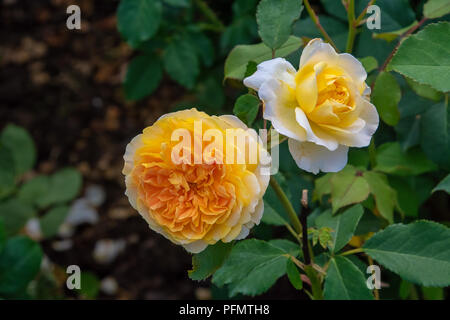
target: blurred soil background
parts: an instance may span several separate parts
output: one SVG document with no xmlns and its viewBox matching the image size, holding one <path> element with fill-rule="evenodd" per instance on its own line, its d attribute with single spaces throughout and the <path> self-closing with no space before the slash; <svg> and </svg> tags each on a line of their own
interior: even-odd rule
<svg viewBox="0 0 450 320">
<path fill-rule="evenodd" d="M 44 241 L 43 246 L 48 262 L 60 267 L 62 273 L 70 265 L 79 265 L 81 270 L 93 273 L 101 283 L 98 299 L 207 299 L 213 297 L 225 297 L 216 289 L 211 290 L 209 282 L 195 282 L 188 279 L 187 272 L 191 267 L 191 258 L 188 253 L 150 230 L 142 218 L 132 209 L 124 195 L 124 180 L 121 173 L 125 148 L 129 140 L 184 98 L 187 91 L 166 77 L 156 91 L 148 98 L 132 103 L 124 101 L 121 83 L 133 50 L 119 37 L 116 25 L 117 0 L 0 0 L 0 129 L 9 123 L 20 125 L 29 131 L 36 143 L 38 154 L 37 165 L 31 175 L 51 173 L 60 168 L 72 165 L 83 174 L 83 189 L 74 205 L 91 217 L 91 223 L 80 224 L 70 236 L 58 236 Z M 258 298 L 286 299 L 302 297 L 289 284 L 284 276 L 270 292 Z M 82 30 L 68 30 L 66 26 L 66 7 L 75 3 L 81 7 Z M 231 3 L 219 1 L 212 6 L 221 6 L 220 12 L 225 20 L 231 15 Z M 96 207 L 87 205 L 83 199 L 89 195 L 97 198 Z M 67 290 L 63 295 L 75 298 L 78 297 Z"/>
</svg>

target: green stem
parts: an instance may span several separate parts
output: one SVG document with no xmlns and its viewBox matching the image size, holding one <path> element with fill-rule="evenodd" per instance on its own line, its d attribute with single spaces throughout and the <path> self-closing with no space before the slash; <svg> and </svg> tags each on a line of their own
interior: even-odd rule
<svg viewBox="0 0 450 320">
<path fill-rule="evenodd" d="M 309 15 L 315 24 L 316 26 L 322 34 L 325 40 L 332 45 L 334 49 L 338 52 L 339 52 L 335 44 L 331 38 L 320 23 L 318 16 L 316 14 L 312 8 L 309 2 L 309 0 L 304 0 L 303 2 L 306 8 Z"/>
<path fill-rule="evenodd" d="M 376 149 L 374 141 L 374 138 L 372 137 L 371 141 L 368 148 L 369 152 L 370 165 L 372 169 L 376 166 Z"/>
<path fill-rule="evenodd" d="M 195 3 L 204 16 L 209 19 L 211 23 L 217 27 L 217 30 L 224 31 L 225 27 L 221 21 L 218 18 L 214 12 L 208 5 L 204 0 L 195 0 Z"/>
<path fill-rule="evenodd" d="M 363 251 L 363 249 L 361 248 L 357 248 L 355 249 L 354 249 L 344 252 L 339 255 L 343 256 L 350 255 L 358 253 L 362 253 Z"/>
<path fill-rule="evenodd" d="M 348 9 L 347 11 L 348 15 L 348 23 L 349 31 L 347 40 L 346 51 L 347 53 L 351 53 L 353 49 L 354 42 L 356 34 L 355 13 L 355 11 L 354 0 L 349 0 Z"/>
<path fill-rule="evenodd" d="M 286 222 L 285 226 L 291 234 L 299 243 L 301 246 L 301 240 L 299 236 L 291 226 L 287 223 Z"/>
<path fill-rule="evenodd" d="M 273 189 L 275 192 L 281 203 L 287 212 L 292 225 L 297 233 L 297 234 L 301 234 L 302 230 L 302 227 L 299 220 L 297 215 L 291 203 L 282 189 L 274 177 L 270 177 L 270 184 Z"/>
<path fill-rule="evenodd" d="M 311 266 L 313 265 L 306 265 L 304 270 L 306 274 L 311 282 L 312 295 L 314 300 L 323 300 L 323 294 L 320 280 L 315 269 Z"/>
</svg>

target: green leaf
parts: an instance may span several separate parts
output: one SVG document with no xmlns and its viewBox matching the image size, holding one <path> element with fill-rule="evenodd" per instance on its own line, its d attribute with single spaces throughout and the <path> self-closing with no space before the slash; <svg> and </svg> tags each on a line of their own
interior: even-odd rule
<svg viewBox="0 0 450 320">
<path fill-rule="evenodd" d="M 164 0 L 164 2 L 170 5 L 178 7 L 188 7 L 190 4 L 190 0 Z"/>
<path fill-rule="evenodd" d="M 368 150 L 367 149 L 355 148 L 350 148 L 348 154 L 348 164 L 349 164 L 357 168 L 364 169 L 362 170 L 367 169 L 368 166 L 370 161 L 369 156 Z"/>
<path fill-rule="evenodd" d="M 400 36 L 402 35 L 410 29 L 418 24 L 418 20 L 416 20 L 407 26 L 397 30 L 380 33 L 374 33 L 373 36 L 374 39 L 382 39 L 388 42 L 390 42 L 396 39 Z"/>
<path fill-rule="evenodd" d="M 226 27 L 225 31 L 221 34 L 220 45 L 223 52 L 227 52 L 233 47 L 239 44 L 241 45 L 251 43 L 258 37 L 256 20 L 254 15 L 247 14 L 240 16 L 236 19 L 233 19 L 232 23 Z"/>
<path fill-rule="evenodd" d="M 128 67 L 124 82 L 124 89 L 126 100 L 139 100 L 152 93 L 158 86 L 162 77 L 162 70 L 161 63 L 157 57 L 150 54 L 136 56 L 130 63 Z"/>
<path fill-rule="evenodd" d="M 203 251 L 197 254 L 193 255 L 192 260 L 192 270 L 188 271 L 189 278 L 193 280 L 203 280 L 207 278 L 213 274 L 223 263 L 228 256 L 232 248 L 232 243 L 224 243 L 220 241 L 214 245 L 210 245 Z"/>
<path fill-rule="evenodd" d="M 162 14 L 162 6 L 160 1 L 150 0 L 121 0 L 119 5 L 117 14 L 118 24 L 118 30 L 132 47 L 137 47 L 142 42 L 151 38 L 156 32 L 160 25 Z"/>
<path fill-rule="evenodd" d="M 376 234 L 364 243 L 363 247 L 364 251 L 383 266 L 396 273 L 405 280 L 425 286 L 450 286 L 450 229 L 440 224 L 429 221 L 421 220 L 408 225 L 400 224 L 391 225 L 384 230 Z"/>
<path fill-rule="evenodd" d="M 430 19 L 433 19 L 441 17 L 450 13 L 450 5 L 448 1 L 449 0 L 428 0 L 425 4 L 423 10 L 424 16 Z"/>
<path fill-rule="evenodd" d="M 427 157 L 437 164 L 443 166 L 450 168 L 450 112 L 447 105 L 443 102 L 433 106 L 424 113 L 421 118 L 420 129 L 421 134 L 420 139 L 421 146 Z"/>
<path fill-rule="evenodd" d="M 390 142 L 384 144 L 377 148 L 376 161 L 377 164 L 375 170 L 391 174 L 403 176 L 412 175 L 418 175 L 427 172 L 436 170 L 436 165 L 426 158 L 420 148 L 412 148 L 406 152 L 402 151 L 400 144 L 396 142 Z"/>
<path fill-rule="evenodd" d="M 273 239 L 268 242 L 269 244 L 273 246 L 281 249 L 287 253 L 295 257 L 299 255 L 300 252 L 299 249 L 298 243 L 295 243 L 291 241 L 284 239 Z"/>
<path fill-rule="evenodd" d="M 330 180 L 331 187 L 332 205 L 333 213 L 335 213 L 338 209 L 343 207 L 354 203 L 358 203 L 364 201 L 368 197 L 369 193 L 369 185 L 359 172 L 354 168 L 354 167 L 348 166 L 341 171 L 333 175 L 333 176 Z"/>
<path fill-rule="evenodd" d="M 414 80 L 407 77 L 405 77 L 406 81 L 416 94 L 420 96 L 437 102 L 443 98 L 443 94 L 440 92 L 427 85 L 424 85 L 419 83 Z"/>
<path fill-rule="evenodd" d="M 422 289 L 423 295 L 425 300 L 444 300 L 444 290 L 443 288 L 427 287 L 422 287 Z"/>
<path fill-rule="evenodd" d="M 346 44 L 348 32 L 348 25 L 340 20 L 334 18 L 324 14 L 319 14 L 318 17 L 322 26 L 328 33 L 335 43 L 339 50 L 344 51 Z M 306 37 L 311 39 L 316 38 L 322 38 L 323 36 L 318 29 L 315 24 L 313 20 L 309 16 L 295 22 L 293 28 L 293 35 L 301 38 Z M 299 66 L 298 65 L 299 59 L 297 59 L 296 63 L 295 67 Z M 342 4 L 338 4 L 343 8 Z"/>
<path fill-rule="evenodd" d="M 398 0 L 394 1 L 390 0 L 376 0 L 376 4 L 380 7 L 382 16 L 381 21 L 381 32 L 387 32 L 397 30 L 410 25 L 414 22 L 416 16 L 410 5 L 409 0 Z M 369 1 L 365 0 L 366 4 Z M 361 2 L 359 5 L 363 5 Z M 361 9 L 359 12 L 363 11 Z"/>
<path fill-rule="evenodd" d="M 390 187 L 388 183 L 387 178 L 382 174 L 374 172 L 368 171 L 364 173 L 364 178 L 367 182 L 369 186 L 370 191 L 373 195 L 375 199 L 376 206 L 379 212 L 389 223 L 393 223 L 393 213 L 395 206 L 397 203 L 397 198 L 395 190 Z"/>
<path fill-rule="evenodd" d="M 423 30 L 414 35 L 410 36 L 404 40 L 388 66 L 389 68 L 413 79 L 422 84 L 429 85 L 439 91 L 445 92 L 450 91 L 450 44 L 448 40 L 448 35 L 450 32 L 450 23 L 446 22 L 427 25 Z"/>
<path fill-rule="evenodd" d="M 6 126 L 3 130 L 1 134 L 0 139 L 1 144 L 8 148 L 11 152 L 14 163 L 15 171 L 17 176 L 22 174 L 26 172 L 32 168 L 36 160 L 36 148 L 32 138 L 29 134 L 24 128 L 11 124 Z"/>
<path fill-rule="evenodd" d="M 265 292 L 282 276 L 286 273 L 286 265 L 288 258 L 286 251 L 265 241 L 253 239 L 239 241 L 233 248 L 228 258 L 220 269 L 217 270 L 213 277 L 213 283 L 219 286 L 229 284 L 229 293 L 230 297 L 234 296 L 239 293 L 253 296 Z"/>
<path fill-rule="evenodd" d="M 63 203 L 67 202 L 74 199 L 78 194 L 81 188 L 82 182 L 82 178 L 80 174 L 76 169 L 72 168 L 66 168 L 60 170 L 49 177 L 49 190 L 42 198 L 38 199 L 38 206 L 41 208 L 48 207 L 49 205 Z"/>
<path fill-rule="evenodd" d="M 225 97 L 223 89 L 220 79 L 212 75 L 207 77 L 200 80 L 195 89 L 196 101 L 193 106 L 197 106 L 199 110 L 200 109 L 204 109 L 206 113 L 215 114 L 220 113 L 225 103 Z M 184 110 L 187 105 L 183 104 L 182 106 Z"/>
<path fill-rule="evenodd" d="M 199 64 L 195 48 L 186 38 L 179 38 L 172 41 L 165 50 L 163 58 L 165 69 L 172 79 L 188 89 L 192 89 L 195 85 L 196 79 L 199 73 Z"/>
<path fill-rule="evenodd" d="M 300 273 L 297 267 L 294 262 L 290 259 L 287 260 L 286 270 L 288 278 L 290 282 L 295 289 L 300 290 L 303 288 L 303 282 L 302 282 Z"/>
<path fill-rule="evenodd" d="M 408 117 L 420 115 L 430 108 L 433 104 L 433 102 L 427 99 L 425 99 L 419 96 L 414 92 L 410 90 L 406 90 L 401 100 L 399 106 L 400 112 L 402 117 Z"/>
<path fill-rule="evenodd" d="M 399 29 L 408 25 L 415 19 L 415 13 L 411 8 L 407 0 L 377 0 L 375 4 L 380 7 L 382 16 L 381 31 L 386 32 Z M 340 19 L 347 21 L 347 14 L 344 6 L 341 1 L 331 0 L 321 0 L 326 12 Z M 368 4 L 370 0 L 359 0 L 355 2 L 355 12 L 358 14 L 363 11 Z M 371 15 L 367 14 L 364 18 L 367 18 Z M 369 31 L 373 31 L 366 29 Z"/>
<path fill-rule="evenodd" d="M 441 190 L 447 192 L 449 195 L 450 193 L 450 174 L 449 174 L 441 181 L 439 183 L 432 191 L 433 192 Z"/>
<path fill-rule="evenodd" d="M 374 70 L 378 68 L 378 62 L 374 57 L 370 56 L 358 59 L 362 64 L 367 73 L 369 73 Z"/>
<path fill-rule="evenodd" d="M 14 190 L 15 186 L 15 173 L 14 160 L 11 153 L 9 149 L 7 148 L 0 142 L 0 199 L 5 197 L 9 195 Z"/>
<path fill-rule="evenodd" d="M 389 176 L 389 184 L 396 190 L 397 196 L 397 200 L 400 211 L 404 213 L 405 216 L 417 218 L 418 216 L 418 210 L 420 205 L 419 201 L 419 197 L 416 192 L 408 181 L 402 177 L 394 176 Z"/>
<path fill-rule="evenodd" d="M 223 52 L 227 52 L 236 45 L 241 44 L 248 44 L 254 42 L 258 36 L 256 19 L 255 16 L 257 4 L 260 0 L 234 0 L 232 6 L 233 17 L 231 24 L 229 24 L 221 35 L 220 44 Z"/>
<path fill-rule="evenodd" d="M 343 213 L 333 216 L 331 210 L 327 210 L 316 218 L 315 222 L 318 228 L 327 227 L 333 229 L 332 236 L 332 247 L 330 248 L 332 252 L 337 252 L 345 246 L 349 242 L 352 237 L 361 218 L 364 212 L 363 207 L 359 204 L 344 211 Z"/>
<path fill-rule="evenodd" d="M 246 124 L 250 127 L 252 125 L 258 114 L 259 109 L 260 101 L 255 95 L 250 94 L 246 94 L 239 97 L 236 101 L 233 109 L 233 113 Z"/>
<path fill-rule="evenodd" d="M 212 42 L 204 33 L 196 31 L 198 32 L 191 32 L 187 35 L 190 42 L 194 48 L 197 54 L 201 59 L 202 63 L 207 67 L 209 67 L 213 64 L 214 60 L 214 54 L 215 56 L 214 47 Z"/>
<path fill-rule="evenodd" d="M 96 275 L 90 272 L 82 272 L 80 277 L 81 287 L 79 291 L 82 297 L 88 299 L 94 299 L 97 297 L 100 287 L 100 282 Z"/>
<path fill-rule="evenodd" d="M 324 298 L 328 300 L 373 300 L 373 297 L 366 284 L 366 279 L 363 274 L 351 261 L 344 257 L 340 256 L 336 256 L 331 259 L 330 262 L 325 280 L 324 293 Z"/>
<path fill-rule="evenodd" d="M 0 218 L 0 254 L 6 241 L 6 231 L 4 227 L 4 224 L 2 218 Z"/>
<path fill-rule="evenodd" d="M 39 270 L 43 254 L 39 244 L 26 237 L 14 237 L 7 241 L 3 250 L 0 254 L 0 295 L 12 295 L 24 290 L 30 281 L 34 279 Z"/>
<path fill-rule="evenodd" d="M 40 220 L 40 224 L 44 238 L 49 238 L 57 234 L 60 226 L 64 221 L 69 211 L 69 207 L 65 206 L 61 206 L 53 208 L 43 216 Z"/>
<path fill-rule="evenodd" d="M 330 15 L 335 17 L 346 21 L 347 15 L 347 13 L 343 4 L 341 1 L 329 0 L 322 0 L 320 1 L 326 12 Z M 358 9 L 359 2 L 364 2 L 367 0 L 364 0 L 360 1 L 355 1 L 355 11 L 358 12 L 359 7 Z"/>
<path fill-rule="evenodd" d="M 258 64 L 272 58 L 272 50 L 263 43 L 250 45 L 238 45 L 231 51 L 226 60 L 224 69 L 225 79 L 229 78 L 233 79 L 242 80 L 245 74 L 248 62 L 252 61 Z M 276 51 L 275 57 L 285 57 L 299 48 L 302 44 L 301 39 L 291 35 L 288 40 L 279 48 Z"/>
<path fill-rule="evenodd" d="M 416 176 L 408 177 L 409 182 L 415 191 L 419 204 L 420 205 L 422 204 L 431 196 L 432 190 L 435 184 L 435 181 L 428 175 L 423 175 L 421 176 Z"/>
<path fill-rule="evenodd" d="M 264 203 L 264 212 L 261 221 L 265 223 L 270 225 L 281 226 L 286 225 L 288 224 L 286 220 L 278 213 L 275 210 L 266 200 Z"/>
<path fill-rule="evenodd" d="M 354 55 L 357 57 L 373 56 L 380 62 L 385 60 L 386 58 L 395 47 L 395 42 L 388 42 L 384 40 L 380 39 L 374 39 L 374 33 L 366 27 L 360 29 L 361 31 L 356 38 L 355 45 Z M 382 22 L 381 26 L 384 27 L 384 19 L 382 18 Z M 348 28 L 348 23 L 345 23 L 346 28 Z M 384 13 L 383 9 L 381 12 Z M 345 50 L 345 43 L 344 48 Z"/>
<path fill-rule="evenodd" d="M 29 205 L 21 202 L 16 199 L 10 199 L 0 204 L 0 219 L 3 220 L 5 231 L 8 237 L 16 234 L 23 228 L 26 223 L 34 214 L 33 208 Z"/>
<path fill-rule="evenodd" d="M 395 129 L 397 133 L 398 140 L 402 147 L 402 150 L 405 151 L 419 144 L 420 138 L 420 128 L 421 118 L 420 114 L 415 116 L 405 117 L 400 120 Z"/>
<path fill-rule="evenodd" d="M 326 194 L 330 194 L 331 192 L 331 187 L 330 180 L 334 175 L 334 173 L 328 173 L 317 179 L 315 179 L 314 197 L 313 198 L 318 200 L 321 201 L 323 196 Z"/>
<path fill-rule="evenodd" d="M 366 235 L 371 232 L 376 232 L 380 230 L 382 226 L 381 220 L 377 217 L 371 212 L 365 212 L 360 220 L 360 221 L 354 233 L 357 236 L 362 236 Z"/>
<path fill-rule="evenodd" d="M 37 205 L 40 199 L 46 195 L 49 191 L 50 185 L 50 179 L 46 176 L 41 175 L 33 178 L 25 182 L 20 188 L 17 196 L 20 201 L 29 204 L 33 205 Z"/>
<path fill-rule="evenodd" d="M 372 100 L 378 111 L 382 120 L 388 125 L 395 126 L 398 122 L 400 118 L 400 114 L 398 108 L 398 104 L 401 98 L 401 92 L 400 87 L 397 82 L 394 76 L 387 72 L 381 72 L 378 76 L 376 80 L 372 95 Z"/>
<path fill-rule="evenodd" d="M 302 8 L 301 1 L 293 0 L 261 0 L 257 8 L 256 17 L 259 30 L 259 34 L 264 43 L 270 48 L 274 50 L 279 48 L 282 44 L 286 42 L 291 34 L 293 22 L 299 18 Z"/>
<path fill-rule="evenodd" d="M 255 73 L 257 70 L 257 64 L 253 61 L 249 61 L 247 65 L 245 75 L 244 77 L 248 77 Z"/>
</svg>

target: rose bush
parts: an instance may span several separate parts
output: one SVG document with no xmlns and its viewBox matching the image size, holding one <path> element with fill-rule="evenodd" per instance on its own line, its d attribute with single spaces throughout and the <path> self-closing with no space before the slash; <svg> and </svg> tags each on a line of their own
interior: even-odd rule
<svg viewBox="0 0 450 320">
<path fill-rule="evenodd" d="M 165 115 L 131 142 L 124 157 L 127 193 L 132 204 L 156 231 L 195 254 L 192 258 L 193 267 L 188 274 L 191 279 L 202 280 L 212 276 L 212 282 L 230 297 L 240 294 L 251 296 L 264 293 L 285 274 L 293 286 L 312 299 L 390 299 L 439 296 L 444 297 L 443 287 L 450 285 L 450 231 L 447 225 L 450 159 L 448 94 L 450 90 L 448 72 L 443 71 L 449 64 L 450 25 L 445 17 L 450 11 L 445 1 L 367 0 L 316 0 L 234 0 L 230 25 L 223 25 L 216 13 L 221 4 L 209 7 L 206 1 L 197 1 L 177 7 L 164 0 L 122 0 L 119 12 L 119 30 L 130 45 L 142 53 L 131 60 L 124 82 L 124 95 L 130 99 L 140 99 L 155 90 L 163 75 L 160 60 L 170 78 L 191 90 L 182 100 L 210 114 L 224 114 L 233 112 L 242 122 L 231 116 L 211 117 L 193 110 Z M 258 176 L 255 165 L 246 161 L 245 166 L 191 163 L 200 156 L 189 148 L 186 164 L 171 163 L 170 150 L 183 151 L 185 146 L 170 141 L 170 132 L 180 128 L 195 129 L 195 119 L 206 120 L 206 127 L 220 129 L 235 127 L 273 130 L 285 136 L 269 142 L 279 146 L 279 154 L 271 151 L 272 163 L 279 163 L 279 172 L 270 176 Z M 391 289 L 385 290 L 377 276 L 368 274 L 368 264 L 380 267 L 382 281 Z M 184 17 L 175 21 L 183 25 L 164 24 L 161 17 Z M 224 74 L 217 73 L 219 59 L 230 49 L 223 65 Z M 142 15 L 144 24 L 129 24 Z M 140 2 L 150 14 L 135 9 Z M 244 238 L 252 227 L 251 239 L 232 241 Z M 213 42 L 219 54 L 212 55 Z M 194 138 L 190 144 L 204 145 Z"/>
</svg>

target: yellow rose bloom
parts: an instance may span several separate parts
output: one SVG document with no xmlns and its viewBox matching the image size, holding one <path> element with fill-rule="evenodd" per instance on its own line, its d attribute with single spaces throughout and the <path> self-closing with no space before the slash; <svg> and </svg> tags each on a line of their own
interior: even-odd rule
<svg viewBox="0 0 450 320">
<path fill-rule="evenodd" d="M 145 129 L 128 144 L 124 158 L 125 162 L 123 170 L 126 186 L 126 193 L 132 206 L 139 212 L 153 230 L 161 234 L 174 243 L 182 245 L 188 252 L 197 253 L 220 240 L 224 242 L 245 238 L 253 226 L 259 223 L 264 209 L 263 197 L 268 185 L 269 175 L 262 173 L 261 154 L 270 161 L 270 157 L 263 147 L 260 139 L 254 138 L 256 133 L 236 117 L 228 115 L 217 117 L 192 109 L 167 114 L 158 119 L 153 125 Z M 236 130 L 240 136 L 245 138 L 245 142 L 240 144 L 226 135 L 231 130 Z M 243 154 L 243 161 L 230 161 L 226 156 L 231 151 L 238 157 Z M 249 148 L 250 142 L 256 142 L 256 148 Z M 211 148 L 213 139 L 217 148 Z"/>
<path fill-rule="evenodd" d="M 346 53 L 337 54 L 331 45 L 325 43 L 320 39 L 312 39 L 304 49 L 301 55 L 298 72 L 286 59 L 276 58 L 259 64 L 255 73 L 244 79 L 244 84 L 257 91 L 260 98 L 264 103 L 264 118 L 271 121 L 274 128 L 280 133 L 288 137 L 288 143 L 291 154 L 300 168 L 316 174 L 320 171 L 329 172 L 338 172 L 347 164 L 348 147 L 364 147 L 368 145 L 379 124 L 379 118 L 376 108 L 370 102 L 370 89 L 365 82 L 367 74 L 361 63 L 351 55 Z"/>
</svg>

